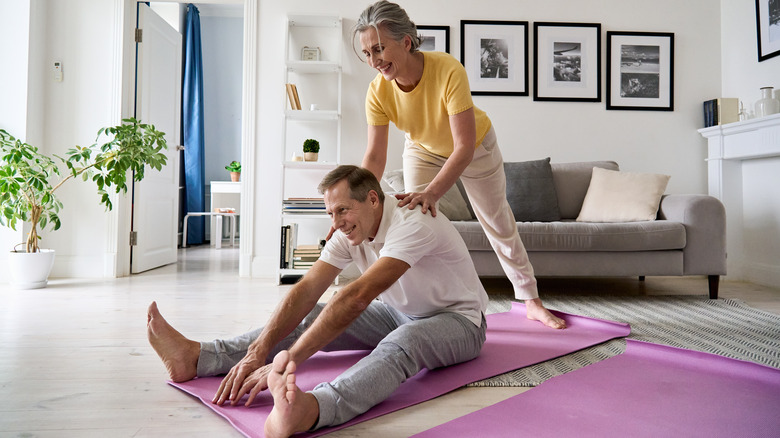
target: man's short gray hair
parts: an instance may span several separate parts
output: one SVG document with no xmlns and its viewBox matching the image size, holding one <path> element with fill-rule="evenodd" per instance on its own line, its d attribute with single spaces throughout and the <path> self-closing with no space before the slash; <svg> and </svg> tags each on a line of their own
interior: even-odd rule
<svg viewBox="0 0 780 438">
<path fill-rule="evenodd" d="M 318 191 L 322 194 L 329 189 L 341 181 L 346 180 L 350 189 L 350 198 L 360 202 L 365 202 L 370 191 L 373 190 L 377 193 L 380 201 L 384 202 L 385 196 L 380 184 L 372 172 L 364 168 L 352 165 L 341 165 L 328 173 L 322 180 L 318 187 Z"/>
<path fill-rule="evenodd" d="M 380 25 L 388 33 L 393 40 L 400 41 L 406 36 L 410 36 L 411 44 L 410 52 L 416 52 L 421 44 L 422 40 L 418 34 L 415 23 L 410 19 L 405 10 L 397 4 L 389 2 L 385 0 L 381 0 L 367 7 L 361 14 L 353 30 L 353 49 L 358 53 L 354 46 L 354 40 L 356 36 L 370 28 L 374 28 L 378 35 Z"/>
</svg>

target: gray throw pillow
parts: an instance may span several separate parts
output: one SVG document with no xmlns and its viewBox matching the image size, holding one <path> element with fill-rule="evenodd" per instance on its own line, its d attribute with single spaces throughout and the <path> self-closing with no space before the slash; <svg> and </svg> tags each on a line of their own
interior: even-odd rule
<svg viewBox="0 0 780 438">
<path fill-rule="evenodd" d="M 507 199 L 514 214 L 515 220 L 519 222 L 542 221 L 557 221 L 561 219 L 555 187 L 549 157 L 545 159 L 523 162 L 514 162 L 504 163 L 507 185 L 506 189 Z"/>
</svg>

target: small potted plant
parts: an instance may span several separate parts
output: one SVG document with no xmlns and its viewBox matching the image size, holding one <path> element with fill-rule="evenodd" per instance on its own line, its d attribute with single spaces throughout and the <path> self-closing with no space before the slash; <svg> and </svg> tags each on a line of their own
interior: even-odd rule
<svg viewBox="0 0 780 438">
<path fill-rule="evenodd" d="M 318 160 L 318 154 L 320 147 L 319 142 L 314 139 L 306 139 L 303 144 L 304 161 L 310 162 L 308 161 L 315 162 Z"/>
<path fill-rule="evenodd" d="M 231 180 L 233 182 L 238 182 L 240 178 L 241 168 L 241 163 L 238 161 L 233 161 L 224 168 L 230 172 Z"/>
<path fill-rule="evenodd" d="M 116 193 L 127 191 L 127 180 L 132 171 L 134 181 L 143 180 L 145 166 L 159 171 L 168 159 L 162 151 L 168 147 L 163 132 L 157 131 L 153 125 L 143 124 L 131 117 L 118 126 L 103 128 L 98 131 L 97 140 L 105 135 L 110 139 L 101 145 L 95 144 L 85 147 L 77 146 L 66 151 L 67 159 L 54 155 L 56 161 L 36 148 L 15 138 L 5 130 L 0 129 L 0 223 L 15 230 L 18 224 L 27 222 L 31 225 L 26 241 L 15 246 L 24 246 L 24 250 L 13 248 L 9 256 L 11 282 L 14 287 L 23 289 L 45 287 L 48 275 L 54 263 L 54 250 L 39 248 L 39 231 L 49 227 L 56 231 L 62 224 L 57 214 L 63 206 L 55 193 L 65 182 L 79 178 L 96 184 L 101 203 L 109 210 L 113 208 L 108 191 L 113 185 Z M 60 171 L 58 161 L 67 167 L 67 171 Z M 27 277 L 24 273 L 39 274 L 38 278 Z"/>
</svg>

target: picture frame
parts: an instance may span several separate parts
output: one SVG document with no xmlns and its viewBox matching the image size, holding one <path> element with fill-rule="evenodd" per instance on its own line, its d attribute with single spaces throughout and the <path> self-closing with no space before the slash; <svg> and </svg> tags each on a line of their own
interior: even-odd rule
<svg viewBox="0 0 780 438">
<path fill-rule="evenodd" d="M 535 44 L 534 59 L 534 92 L 533 99 L 536 101 L 601 102 L 601 23 L 581 23 L 535 22 L 533 31 Z"/>
<path fill-rule="evenodd" d="M 529 96 L 528 66 L 528 21 L 500 21 L 460 20 L 461 38 L 461 60 L 467 72 L 472 95 Z"/>
<path fill-rule="evenodd" d="M 419 49 L 421 51 L 437 51 L 449 53 L 450 51 L 450 26 L 428 25 L 418 25 L 417 30 L 422 39 L 423 40 Z"/>
<path fill-rule="evenodd" d="M 780 55 L 780 3 L 776 0 L 756 0 L 757 45 L 758 53 L 758 61 L 761 62 L 774 57 Z"/>
<path fill-rule="evenodd" d="M 304 46 L 301 51 L 301 61 L 320 61 L 321 52 L 319 47 L 314 47 Z"/>
<path fill-rule="evenodd" d="M 607 110 L 629 110 L 674 111 L 674 34 L 662 32 L 629 32 L 607 31 L 607 55 L 606 106 Z"/>
</svg>

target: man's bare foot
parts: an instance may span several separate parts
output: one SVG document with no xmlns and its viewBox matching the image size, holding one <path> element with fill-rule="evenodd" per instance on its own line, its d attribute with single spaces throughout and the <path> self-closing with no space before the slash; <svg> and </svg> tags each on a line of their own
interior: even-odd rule
<svg viewBox="0 0 780 438">
<path fill-rule="evenodd" d="M 562 319 L 554 315 L 547 309 L 543 305 L 540 298 L 534 298 L 536 299 L 525 300 L 526 310 L 528 319 L 540 321 L 547 326 L 554 329 L 562 329 L 566 328 L 566 322 Z"/>
<path fill-rule="evenodd" d="M 296 366 L 295 362 L 291 361 L 289 352 L 285 350 L 278 353 L 273 360 L 272 369 L 268 376 L 268 388 L 274 399 L 274 406 L 264 426 L 265 437 L 274 438 L 281 437 L 286 438 L 295 433 L 309 430 L 315 423 L 319 415 L 319 406 L 317 400 L 312 394 L 301 391 L 295 383 L 295 374 Z"/>
<path fill-rule="evenodd" d="M 158 309 L 156 302 L 152 302 L 148 308 L 147 317 L 147 335 L 149 342 L 163 362 L 171 380 L 175 382 L 183 382 L 193 379 L 197 373 L 197 363 L 200 352 L 200 343 L 186 338 L 176 330 L 163 318 Z"/>
</svg>

